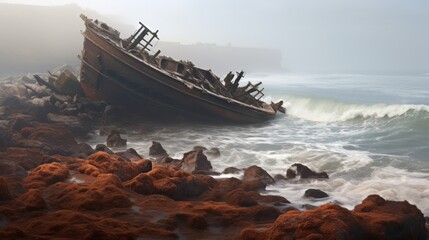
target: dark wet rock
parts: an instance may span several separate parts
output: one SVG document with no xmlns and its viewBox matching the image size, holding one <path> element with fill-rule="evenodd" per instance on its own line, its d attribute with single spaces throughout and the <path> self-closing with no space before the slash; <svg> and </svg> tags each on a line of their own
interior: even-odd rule
<svg viewBox="0 0 429 240">
<path fill-rule="evenodd" d="M 10 122 L 10 128 L 16 131 L 20 131 L 22 128 L 31 126 L 33 121 L 34 121 L 34 117 L 30 115 L 20 114 L 18 114 L 14 116 L 14 117 Z"/>
<path fill-rule="evenodd" d="M 84 158 L 95 153 L 96 151 L 90 146 L 86 143 L 79 143 L 77 147 L 75 149 L 75 153 L 74 153 L 71 155 L 76 156 Z"/>
<path fill-rule="evenodd" d="M 316 172 L 310 169 L 306 166 L 302 164 L 298 163 L 294 163 L 287 171 L 286 176 L 288 178 L 295 178 L 298 176 L 303 179 L 308 178 L 329 178 L 327 173 L 325 172 Z"/>
<path fill-rule="evenodd" d="M 207 150 L 207 148 L 203 146 L 194 146 L 193 149 L 195 151 L 199 151 L 199 150 L 203 151 Z"/>
<path fill-rule="evenodd" d="M 266 189 L 267 184 L 262 180 L 255 180 L 251 181 L 243 181 L 243 182 L 240 187 L 241 188 L 247 191 L 261 191 Z"/>
<path fill-rule="evenodd" d="M 144 173 L 148 172 L 152 170 L 152 161 L 143 159 L 141 160 L 135 162 L 135 163 L 140 173 Z"/>
<path fill-rule="evenodd" d="M 137 153 L 136 149 L 130 148 L 125 151 L 121 152 L 114 153 L 117 155 L 121 156 L 121 157 L 131 161 L 137 161 L 143 159 L 141 155 Z"/>
<path fill-rule="evenodd" d="M 204 154 L 212 157 L 218 157 L 220 156 L 220 152 L 219 148 L 215 148 L 207 149 L 206 147 L 202 146 L 194 146 L 193 149 L 195 151 L 201 151 L 199 150 L 203 151 Z"/>
<path fill-rule="evenodd" d="M 66 69 L 58 76 L 59 77 L 55 80 L 54 85 L 61 93 L 72 96 L 77 95 L 82 96 L 84 95 L 79 82 L 75 76 L 67 69 Z"/>
<path fill-rule="evenodd" d="M 243 178 L 243 182 L 257 181 L 261 181 L 265 184 L 272 184 L 275 182 L 274 180 L 265 170 L 258 166 L 254 165 L 245 169 Z"/>
<path fill-rule="evenodd" d="M 212 148 L 209 150 L 205 150 L 204 153 L 209 156 L 214 157 L 220 157 L 221 153 L 220 155 L 220 152 L 219 148 Z"/>
<path fill-rule="evenodd" d="M 120 132 L 116 130 L 112 130 L 108 136 L 107 137 L 106 142 L 108 147 L 126 147 L 127 143 L 127 141 L 126 139 L 122 139 L 120 135 Z"/>
<path fill-rule="evenodd" d="M 5 201 L 13 199 L 13 198 L 9 190 L 9 187 L 7 182 L 6 179 L 1 176 L 0 177 L 0 201 Z"/>
<path fill-rule="evenodd" d="M 318 189 L 309 189 L 305 191 L 304 196 L 306 198 L 325 198 L 330 196 L 326 193 Z"/>
<path fill-rule="evenodd" d="M 207 170 L 195 170 L 191 173 L 195 174 L 208 175 L 214 176 L 218 176 L 222 174 L 220 173 L 215 171 Z"/>
<path fill-rule="evenodd" d="M 241 170 L 237 168 L 233 167 L 228 167 L 227 169 L 226 167 L 222 173 L 225 174 L 237 174 L 241 172 Z"/>
<path fill-rule="evenodd" d="M 105 145 L 103 144 L 97 144 L 95 148 L 95 151 L 100 151 L 105 152 L 109 154 L 114 154 L 112 150 L 111 152 L 111 149 Z"/>
<path fill-rule="evenodd" d="M 166 151 L 159 142 L 153 141 L 152 140 L 152 144 L 149 149 L 149 155 L 155 157 L 161 157 L 168 156 L 168 155 Z"/>
<path fill-rule="evenodd" d="M 198 170 L 211 170 L 212 166 L 210 162 L 200 149 L 199 151 L 192 151 L 185 153 L 184 154 L 182 161 L 182 169 L 186 171 L 191 172 Z"/>
<path fill-rule="evenodd" d="M 280 174 L 276 174 L 275 176 L 274 174 L 274 179 L 276 182 L 279 181 L 287 180 L 288 179 L 284 176 Z"/>
<path fill-rule="evenodd" d="M 257 205 L 257 202 L 252 198 L 252 194 L 239 188 L 239 189 L 234 190 L 229 192 L 224 196 L 225 202 L 227 202 L 229 204 L 242 207 L 249 207 Z"/>
</svg>

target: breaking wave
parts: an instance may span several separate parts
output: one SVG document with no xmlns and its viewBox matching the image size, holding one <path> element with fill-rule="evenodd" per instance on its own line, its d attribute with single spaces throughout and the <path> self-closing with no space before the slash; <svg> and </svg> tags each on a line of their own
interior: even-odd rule
<svg viewBox="0 0 429 240">
<path fill-rule="evenodd" d="M 346 121 L 359 118 L 363 119 L 376 118 L 391 118 L 403 116 L 411 116 L 422 117 L 429 119 L 429 105 L 397 104 L 390 105 L 384 104 L 374 104 L 370 105 L 364 104 L 352 104 L 340 102 L 334 100 L 289 96 L 288 96 L 286 96 L 287 102 L 286 106 L 288 114 L 303 119 L 318 122 L 337 122 Z M 414 114 L 416 113 L 422 113 L 420 114 Z"/>
</svg>

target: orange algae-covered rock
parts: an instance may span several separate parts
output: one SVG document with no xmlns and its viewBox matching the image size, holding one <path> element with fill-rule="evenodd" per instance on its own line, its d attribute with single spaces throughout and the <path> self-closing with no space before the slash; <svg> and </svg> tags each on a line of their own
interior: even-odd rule
<svg viewBox="0 0 429 240">
<path fill-rule="evenodd" d="M 128 195 L 123 189 L 122 185 L 118 177 L 113 174 L 100 174 L 94 181 L 89 184 L 83 183 L 79 184 L 77 183 L 58 183 L 49 187 L 50 188 L 45 189 L 45 193 L 48 197 L 47 198 L 48 203 L 53 206 L 60 209 L 75 209 L 98 210 L 128 207 L 131 205 Z"/>
<path fill-rule="evenodd" d="M 46 203 L 43 198 L 39 189 L 30 189 L 29 191 L 22 195 L 18 198 L 24 205 L 26 209 L 30 211 L 33 210 L 38 210 L 45 209 L 46 207 Z"/>
<path fill-rule="evenodd" d="M 69 176 L 69 172 L 67 166 L 56 162 L 53 163 L 43 164 L 36 168 L 24 179 L 23 183 L 25 187 L 29 189 L 32 188 L 36 188 L 45 187 L 52 184 L 65 180 Z"/>
<path fill-rule="evenodd" d="M 424 239 L 428 236 L 425 227 L 425 219 L 421 211 L 415 206 L 410 204 L 406 201 L 401 202 L 399 201 L 388 201 L 377 195 L 370 195 L 360 204 L 354 208 L 353 214 L 363 219 L 362 224 L 365 231 L 369 239 Z"/>
<path fill-rule="evenodd" d="M 96 177 L 100 174 L 105 173 L 111 173 L 115 174 L 123 181 L 127 181 L 133 178 L 139 174 L 138 168 L 135 164 L 131 162 L 114 155 L 109 155 L 108 153 L 99 151 L 89 156 L 87 161 L 79 168 L 79 172 Z"/>
<path fill-rule="evenodd" d="M 0 230 L 0 239 L 40 239 L 42 235 L 44 239 L 98 239 L 104 239 L 108 240 L 121 239 L 135 239 L 143 236 L 146 237 L 151 236 L 147 239 L 176 239 L 177 235 L 167 230 L 160 227 L 156 228 L 152 226 L 142 224 L 137 226 L 126 221 L 103 216 L 98 216 L 89 212 L 79 212 L 68 210 L 60 210 L 55 212 L 22 220 L 16 223 L 10 224 Z"/>
<path fill-rule="evenodd" d="M 44 155 L 40 149 L 32 148 L 25 148 L 9 147 L 5 152 L 1 152 L 0 155 L 0 159 L 18 164 L 26 170 L 30 170 L 40 165 L 44 159 Z"/>
<path fill-rule="evenodd" d="M 149 195 L 158 192 L 153 183 L 153 179 L 148 175 L 146 173 L 142 173 L 140 174 L 134 178 L 124 183 L 124 186 L 131 189 L 137 193 L 145 195 Z"/>
<path fill-rule="evenodd" d="M 426 239 L 427 233 L 425 226 L 425 220 L 422 214 L 415 206 L 411 205 L 407 202 L 401 202 L 387 201 L 376 195 L 372 195 L 363 201 L 360 205 L 356 206 L 354 211 L 350 211 L 337 205 L 329 204 L 323 205 L 315 209 L 303 212 L 297 211 L 290 211 L 281 215 L 269 229 L 261 231 L 250 229 L 243 230 L 239 239 L 294 239 L 298 240 L 303 239 L 349 239 L 353 240 L 376 239 Z"/>
<path fill-rule="evenodd" d="M 161 194 L 177 200 L 191 198 L 198 196 L 212 187 L 216 184 L 216 180 L 209 176 L 199 175 L 194 175 L 181 171 L 174 172 L 164 167 L 155 166 L 150 172 L 141 174 L 131 180 L 124 183 L 124 186 L 133 190 L 138 193 L 145 195 L 154 194 Z"/>
</svg>

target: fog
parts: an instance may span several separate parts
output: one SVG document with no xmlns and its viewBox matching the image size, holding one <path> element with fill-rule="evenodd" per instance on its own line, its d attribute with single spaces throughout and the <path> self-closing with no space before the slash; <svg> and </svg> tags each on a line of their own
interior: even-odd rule
<svg viewBox="0 0 429 240">
<path fill-rule="evenodd" d="M 80 50 L 82 40 L 80 34 L 73 31 L 64 31 L 58 28 L 82 28 L 83 24 L 79 18 L 80 7 L 108 15 L 109 22 L 124 32 L 130 32 L 129 27 L 117 26 L 119 21 L 137 28 L 138 21 L 143 21 L 151 28 L 160 30 L 159 37 L 165 41 L 188 43 L 215 43 L 219 45 L 280 49 L 282 54 L 282 65 L 287 71 L 301 73 L 357 73 L 396 74 L 423 73 L 429 72 L 429 1 L 415 0 L 282 0 L 260 1 L 256 0 L 214 1 L 189 0 L 137 1 L 85 1 L 81 0 L 35 1 L 9 1 L 9 2 L 38 4 L 42 5 L 74 3 L 79 5 L 69 5 L 67 11 L 57 13 L 57 19 L 39 21 L 32 13 L 18 15 L 15 11 L 1 7 L 0 24 L 3 32 L 0 49 L 1 71 L 19 69 L 19 65 L 31 64 L 36 69 L 47 67 L 53 62 L 61 62 L 67 55 L 67 62 L 77 61 L 76 55 Z M 109 19 L 115 19 L 114 23 Z"/>
</svg>

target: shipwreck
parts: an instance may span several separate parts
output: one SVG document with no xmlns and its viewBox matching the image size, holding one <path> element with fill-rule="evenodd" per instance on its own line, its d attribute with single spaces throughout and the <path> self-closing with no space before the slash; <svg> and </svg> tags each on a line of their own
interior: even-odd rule
<svg viewBox="0 0 429 240">
<path fill-rule="evenodd" d="M 110 104 L 130 107 L 150 115 L 162 113 L 162 115 L 179 116 L 219 122 L 248 123 L 260 122 L 274 118 L 278 112 L 285 112 L 282 101 L 268 104 L 260 99 L 264 96 L 261 82 L 255 84 L 249 83 L 240 87 L 240 81 L 244 76 L 244 72 L 240 71 L 235 74 L 231 72 L 222 80 L 210 70 L 199 68 L 189 61 L 178 61 L 166 56 L 162 56 L 159 50 L 153 54 L 153 40 L 159 40 L 157 31 L 152 31 L 142 23 L 137 31 L 128 38 L 122 39 L 119 32 L 105 23 L 81 15 L 86 27 L 83 33 L 84 39 L 83 50 L 80 56 L 81 64 L 80 83 L 86 96 L 95 100 L 104 100 Z"/>
</svg>

